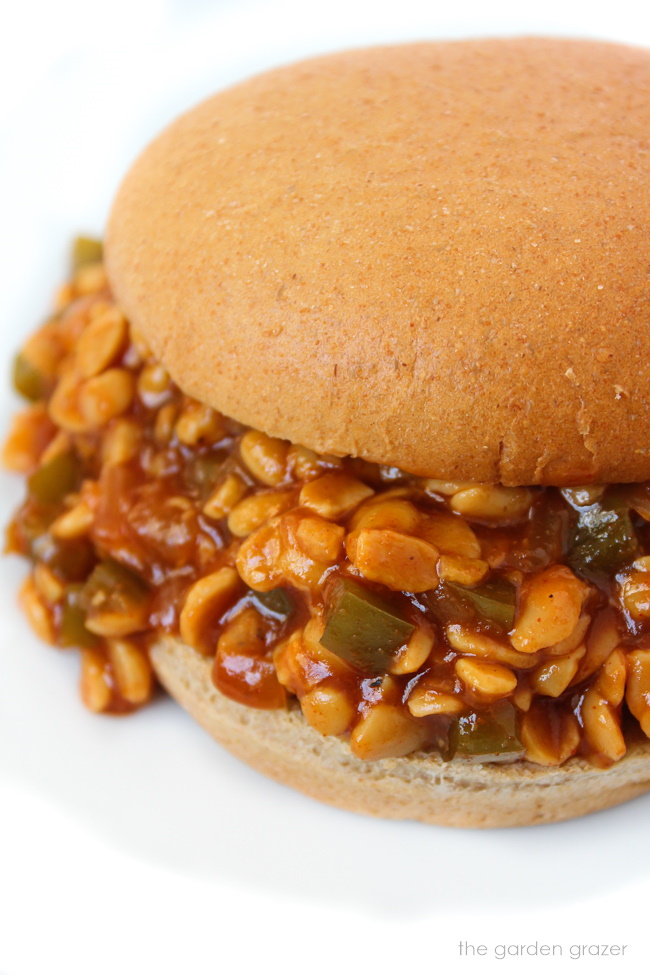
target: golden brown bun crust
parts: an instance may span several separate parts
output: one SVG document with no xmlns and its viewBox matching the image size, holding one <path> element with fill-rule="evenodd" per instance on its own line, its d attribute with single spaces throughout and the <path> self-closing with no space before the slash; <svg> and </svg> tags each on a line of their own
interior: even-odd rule
<svg viewBox="0 0 650 975">
<path fill-rule="evenodd" d="M 650 789 L 650 740 L 635 741 L 623 760 L 604 772 L 577 758 L 560 767 L 548 769 L 522 762 L 510 765 L 470 765 L 460 762 L 444 763 L 434 754 L 418 753 L 404 758 L 367 762 L 354 758 L 346 741 L 334 737 L 324 738 L 307 724 L 298 708 L 287 711 L 258 711 L 234 703 L 215 690 L 210 678 L 211 662 L 177 640 L 166 638 L 156 643 L 151 654 L 154 668 L 163 685 L 212 736 L 236 756 L 263 773 L 310 796 L 345 810 L 396 819 L 412 819 L 431 824 L 464 827 L 497 827 L 531 825 L 574 818 L 629 800 Z"/>
<path fill-rule="evenodd" d="M 428 476 L 521 484 L 650 479 L 650 51 L 602 43 L 522 38 L 408 45 L 342 53 L 270 72 L 215 96 L 175 122 L 145 151 L 125 180 L 112 211 L 107 234 L 107 269 L 119 301 L 185 392 L 256 428 L 324 452 L 355 455 Z"/>
</svg>

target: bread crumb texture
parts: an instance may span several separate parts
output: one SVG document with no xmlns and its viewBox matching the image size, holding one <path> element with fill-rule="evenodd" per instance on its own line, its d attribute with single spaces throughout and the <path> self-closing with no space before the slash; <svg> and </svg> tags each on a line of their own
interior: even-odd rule
<svg viewBox="0 0 650 975">
<path fill-rule="evenodd" d="M 354 757 L 345 739 L 322 736 L 305 721 L 299 709 L 275 711 L 253 710 L 230 700 L 218 692 L 210 680 L 211 661 L 169 636 L 155 643 L 150 659 L 163 685 L 221 745 L 259 771 L 318 800 L 355 812 L 397 819 L 412 819 L 435 825 L 481 828 L 532 825 L 574 818 L 627 801 L 650 789 L 650 741 L 642 736 L 629 742 L 628 752 L 622 760 L 607 770 L 599 769 L 576 757 L 559 767 L 548 768 L 521 761 L 504 765 L 473 764 L 460 760 L 444 763 L 437 754 L 418 752 L 405 757 L 368 762 Z"/>
<path fill-rule="evenodd" d="M 397 466 L 417 475 L 518 485 L 630 481 L 650 479 L 650 383 L 650 51 L 605 43 L 535 38 L 409 44 L 341 53 L 272 71 L 216 95 L 174 122 L 139 158 L 118 192 L 107 230 L 107 268 L 118 302 L 184 391 L 245 424 L 315 449 Z"/>
</svg>

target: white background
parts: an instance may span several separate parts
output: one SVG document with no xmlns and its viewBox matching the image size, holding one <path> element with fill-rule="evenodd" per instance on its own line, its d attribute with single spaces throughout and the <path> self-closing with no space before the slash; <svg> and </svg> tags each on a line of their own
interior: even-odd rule
<svg viewBox="0 0 650 975">
<path fill-rule="evenodd" d="M 107 973 L 327 972 L 542 971 L 610 971 L 617 963 L 634 972 L 646 958 L 646 908 L 650 898 L 649 797 L 581 821 L 549 827 L 481 833 L 373 821 L 324 808 L 262 778 L 223 753 L 168 700 L 130 719 L 92 718 L 76 700 L 76 656 L 47 650 L 32 637 L 14 605 L 23 566 L 15 559 L 3 559 L 0 573 L 0 975 L 103 975 Z M 396 40 L 530 32 L 607 38 L 650 45 L 650 20 L 641 3 L 475 2 L 235 0 L 129 0 L 7 3 L 3 0 L 0 36 L 0 346 L 3 376 L 21 338 L 39 321 L 65 268 L 67 242 L 79 231 L 100 234 L 115 187 L 134 155 L 167 120 L 217 88 L 266 67 L 335 48 Z M 562 944 L 564 958 L 493 959 L 493 945 L 536 942 Z M 569 959 L 571 944 L 627 943 L 625 959 Z M 0 477 L 0 514 L 4 522 L 22 492 L 15 478 Z M 489 946 L 484 958 L 458 958 L 459 940 Z M 4 430 L 16 401 L 0 383 L 0 427 Z"/>
</svg>

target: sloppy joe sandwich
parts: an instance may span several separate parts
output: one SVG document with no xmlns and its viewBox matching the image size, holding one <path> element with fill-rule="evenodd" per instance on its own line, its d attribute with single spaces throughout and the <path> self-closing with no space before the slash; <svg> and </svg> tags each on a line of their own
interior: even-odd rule
<svg viewBox="0 0 650 975">
<path fill-rule="evenodd" d="M 39 635 L 55 645 L 81 649 L 81 697 L 93 712 L 128 712 L 149 700 L 156 679 L 227 748 L 261 771 L 328 803 L 373 814 L 463 826 L 517 825 L 570 818 L 632 798 L 650 787 L 650 156 L 650 51 L 602 43 L 528 38 L 416 44 L 341 53 L 276 70 L 221 92 L 177 120 L 142 153 L 117 192 L 103 245 L 83 239 L 76 244 L 73 270 L 48 321 L 29 339 L 15 361 L 15 386 L 33 403 L 17 417 L 5 449 L 6 462 L 27 476 L 27 498 L 9 526 L 9 548 L 33 561 L 21 601 Z"/>
</svg>

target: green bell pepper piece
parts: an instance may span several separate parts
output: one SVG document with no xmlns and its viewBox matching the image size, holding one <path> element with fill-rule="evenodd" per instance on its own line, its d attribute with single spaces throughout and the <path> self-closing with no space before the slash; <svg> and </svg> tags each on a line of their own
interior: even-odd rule
<svg viewBox="0 0 650 975">
<path fill-rule="evenodd" d="M 277 588 L 264 593 L 251 590 L 252 601 L 261 609 L 264 614 L 269 614 L 279 620 L 285 620 L 289 618 L 294 610 L 294 604 L 288 592 L 282 588 Z"/>
<path fill-rule="evenodd" d="M 617 567 L 633 559 L 641 553 L 641 548 L 632 522 L 629 507 L 614 500 L 607 502 L 598 502 L 580 511 L 579 516 L 568 555 L 568 562 L 573 569 L 584 576 L 592 579 L 609 573 Z"/>
<path fill-rule="evenodd" d="M 81 460 L 75 452 L 69 451 L 58 454 L 32 474 L 28 482 L 29 495 L 42 506 L 61 504 L 68 494 L 75 492 L 80 487 L 83 473 Z"/>
<path fill-rule="evenodd" d="M 68 586 L 64 599 L 59 634 L 59 644 L 63 647 L 79 647 L 90 648 L 96 646 L 100 639 L 86 628 L 86 612 L 83 606 L 83 585 Z"/>
<path fill-rule="evenodd" d="M 458 586 L 453 587 L 447 583 L 442 582 L 437 588 L 426 593 L 423 598 L 427 606 L 438 622 L 443 625 L 454 623 L 471 623 L 476 621 L 476 614 L 471 602 L 465 595 L 465 588 Z"/>
<path fill-rule="evenodd" d="M 523 755 L 524 749 L 517 732 L 516 721 L 516 710 L 510 702 L 502 701 L 494 705 L 487 711 L 461 716 L 454 721 L 450 730 L 448 754 L 450 758 L 459 757 L 476 762 L 488 762 L 493 763 L 513 761 Z"/>
<path fill-rule="evenodd" d="M 13 372 L 13 385 L 16 391 L 27 400 L 34 402 L 46 400 L 53 390 L 53 382 L 45 376 L 27 359 L 23 353 L 19 353 L 14 359 Z"/>
<path fill-rule="evenodd" d="M 514 624 L 516 595 L 516 588 L 508 580 L 497 578 L 475 588 L 467 588 L 454 583 L 446 583 L 460 598 L 468 600 L 472 605 L 479 619 L 495 623 L 506 630 L 511 630 Z"/>
<path fill-rule="evenodd" d="M 377 674 L 385 672 L 391 660 L 392 653 L 407 642 L 416 627 L 401 616 L 390 603 L 351 579 L 339 579 L 333 588 L 326 616 L 326 627 L 320 642 L 324 647 L 364 673 Z"/>
<path fill-rule="evenodd" d="M 73 242 L 71 252 L 71 265 L 73 272 L 86 265 L 100 262 L 103 258 L 103 245 L 100 240 L 84 236 L 79 236 Z"/>
<path fill-rule="evenodd" d="M 468 588 L 455 583 L 445 582 L 440 584 L 437 589 L 427 594 L 426 601 L 428 607 L 439 622 L 444 625 L 452 623 L 474 623 L 480 621 L 496 624 L 507 631 L 514 625 L 516 589 L 508 580 L 497 578 L 475 588 Z"/>
</svg>

